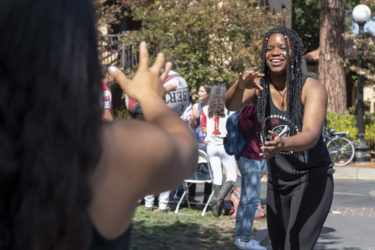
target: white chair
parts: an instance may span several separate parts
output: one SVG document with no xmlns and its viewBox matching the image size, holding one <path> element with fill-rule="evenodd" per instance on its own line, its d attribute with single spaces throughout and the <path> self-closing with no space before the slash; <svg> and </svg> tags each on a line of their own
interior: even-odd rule
<svg viewBox="0 0 375 250">
<path fill-rule="evenodd" d="M 180 206 L 185 197 L 189 208 L 191 207 L 190 204 L 189 199 L 186 198 L 189 191 L 188 191 L 191 184 L 195 183 L 196 184 L 212 183 L 213 177 L 211 168 L 208 157 L 206 152 L 200 149 L 198 151 L 198 168 L 194 175 L 184 181 L 184 191 L 176 207 L 175 212 L 177 214 L 182 214 L 179 211 Z M 201 204 L 205 205 L 203 210 L 201 216 L 204 216 L 208 206 L 213 196 L 214 192 L 213 189 L 206 203 Z"/>
</svg>

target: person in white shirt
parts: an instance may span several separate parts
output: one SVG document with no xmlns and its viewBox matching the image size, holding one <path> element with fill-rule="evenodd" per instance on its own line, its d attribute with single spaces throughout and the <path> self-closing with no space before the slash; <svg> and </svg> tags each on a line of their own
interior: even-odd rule
<svg viewBox="0 0 375 250">
<path fill-rule="evenodd" d="M 103 95 L 103 108 L 102 121 L 109 122 L 113 121 L 114 117 L 113 118 L 112 98 L 112 94 L 110 88 L 113 83 L 114 83 L 114 79 L 109 73 L 105 73 L 105 76 L 102 81 Z"/>
<path fill-rule="evenodd" d="M 226 126 L 226 122 L 230 112 L 225 107 L 225 99 L 226 89 L 225 85 L 220 83 L 213 86 L 211 90 L 209 101 L 207 106 L 203 107 L 202 113 L 201 124 L 203 130 L 206 134 L 207 151 L 213 174 L 213 186 L 215 198 L 212 204 L 212 212 L 215 217 L 220 216 L 223 208 L 224 197 L 231 191 L 237 178 L 237 164 L 234 156 L 226 154 L 223 143 L 223 140 L 227 133 Z M 223 173 L 222 166 L 224 167 L 226 174 L 226 179 L 223 184 Z"/>
</svg>

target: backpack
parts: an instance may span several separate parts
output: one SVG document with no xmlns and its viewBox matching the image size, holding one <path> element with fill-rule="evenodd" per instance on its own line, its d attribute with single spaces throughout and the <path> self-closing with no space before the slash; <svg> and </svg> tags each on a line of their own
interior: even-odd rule
<svg viewBox="0 0 375 250">
<path fill-rule="evenodd" d="M 238 121 L 239 123 L 239 117 L 240 111 L 236 111 L 228 117 L 226 124 L 227 134 L 223 141 L 224 145 L 224 148 L 227 154 L 236 156 L 235 157 L 237 161 L 244 150 L 248 142 L 242 135 L 239 130 Z"/>
<path fill-rule="evenodd" d="M 232 205 L 232 209 L 233 213 L 231 214 L 231 218 L 236 218 L 236 216 L 240 199 L 241 188 L 239 187 L 234 189 L 233 190 L 230 196 L 230 201 Z M 259 204 L 255 213 L 254 219 L 261 218 L 263 218 L 265 215 L 264 211 L 261 206 L 260 204 Z"/>
</svg>

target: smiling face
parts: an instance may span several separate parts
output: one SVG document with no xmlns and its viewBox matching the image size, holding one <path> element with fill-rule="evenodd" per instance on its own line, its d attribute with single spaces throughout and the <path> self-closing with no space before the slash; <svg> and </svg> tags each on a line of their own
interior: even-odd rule
<svg viewBox="0 0 375 250">
<path fill-rule="evenodd" d="M 266 51 L 266 62 L 267 66 L 273 74 L 278 74 L 276 75 L 285 74 L 287 65 L 287 46 L 286 42 L 284 38 L 284 35 L 276 33 L 271 35 L 268 40 Z M 288 40 L 288 46 L 290 49 L 290 45 Z M 291 55 L 291 51 L 289 49 L 289 55 Z"/>
<path fill-rule="evenodd" d="M 199 89 L 198 93 L 198 97 L 199 101 L 203 103 L 207 103 L 208 102 L 208 98 L 209 96 L 204 86 L 200 86 Z"/>
</svg>

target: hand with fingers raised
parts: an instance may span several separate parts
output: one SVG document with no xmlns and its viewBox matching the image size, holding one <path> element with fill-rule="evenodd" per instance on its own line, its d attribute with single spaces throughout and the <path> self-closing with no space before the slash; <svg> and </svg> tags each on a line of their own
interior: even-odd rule
<svg viewBox="0 0 375 250">
<path fill-rule="evenodd" d="M 239 76 L 238 83 L 238 87 L 241 89 L 251 89 L 255 88 L 259 90 L 263 90 L 263 88 L 253 80 L 258 77 L 262 77 L 265 76 L 265 75 L 259 72 L 246 72 L 244 73 L 240 73 Z"/>
<path fill-rule="evenodd" d="M 172 66 L 173 65 L 169 62 L 165 64 L 164 55 L 161 53 L 158 54 L 155 63 L 149 68 L 149 55 L 146 43 L 141 41 L 140 46 L 140 61 L 138 69 L 136 73 L 132 79 L 128 77 L 118 68 L 114 66 L 109 67 L 108 71 L 115 79 L 119 84 L 123 91 L 136 100 L 140 101 L 145 98 L 152 96 L 157 96 L 161 98 L 164 96 L 167 90 L 163 87 L 162 83 L 167 76 L 168 73 Z M 162 68 L 164 69 L 162 73 L 160 73 Z"/>
<path fill-rule="evenodd" d="M 272 158 L 273 157 L 281 151 L 284 150 L 284 142 L 280 136 L 275 132 L 270 130 L 270 131 L 267 132 L 271 135 L 272 139 L 271 141 L 266 141 L 264 145 L 264 146 L 261 147 L 261 151 L 260 156 L 261 156 L 266 159 Z"/>
</svg>

